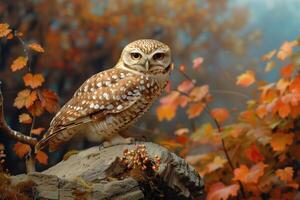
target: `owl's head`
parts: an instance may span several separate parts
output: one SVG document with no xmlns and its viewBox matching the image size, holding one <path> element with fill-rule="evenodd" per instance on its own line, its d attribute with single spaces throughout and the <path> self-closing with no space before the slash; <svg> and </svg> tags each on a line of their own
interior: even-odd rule
<svg viewBox="0 0 300 200">
<path fill-rule="evenodd" d="M 142 73 L 152 75 L 162 74 L 166 74 L 170 72 L 172 67 L 171 64 L 171 52 L 169 47 L 165 44 L 156 40 L 150 39 L 141 39 L 143 40 L 138 40 L 131 43 L 126 46 L 123 51 L 121 55 L 120 61 L 124 65 L 122 66 L 130 70 L 133 70 Z"/>
</svg>

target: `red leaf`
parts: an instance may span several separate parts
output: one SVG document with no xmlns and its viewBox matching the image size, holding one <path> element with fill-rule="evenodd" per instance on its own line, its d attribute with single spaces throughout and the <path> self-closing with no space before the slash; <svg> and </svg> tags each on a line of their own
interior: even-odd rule
<svg viewBox="0 0 300 200">
<path fill-rule="evenodd" d="M 255 163 L 257 163 L 264 160 L 265 159 L 263 155 L 260 152 L 256 145 L 253 143 L 252 145 L 245 150 L 245 154 L 248 159 Z"/>
</svg>

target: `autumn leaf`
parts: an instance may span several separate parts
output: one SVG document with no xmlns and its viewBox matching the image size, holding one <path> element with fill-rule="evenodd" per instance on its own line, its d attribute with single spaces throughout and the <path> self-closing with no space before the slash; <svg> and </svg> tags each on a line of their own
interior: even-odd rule
<svg viewBox="0 0 300 200">
<path fill-rule="evenodd" d="M 282 180 L 284 182 L 289 182 L 293 180 L 293 177 L 294 171 L 292 167 L 287 167 L 283 169 L 280 169 L 276 170 L 275 174 L 277 174 L 275 175 L 281 179 L 279 180 Z"/>
<path fill-rule="evenodd" d="M 293 142 L 294 134 L 290 133 L 274 133 L 276 134 L 272 134 L 271 143 L 270 141 L 271 147 L 272 147 L 274 151 L 285 151 L 287 146 L 292 144 Z"/>
<path fill-rule="evenodd" d="M 251 85 L 256 81 L 254 72 L 250 70 L 247 70 L 246 72 L 238 76 L 237 79 L 236 84 L 243 87 L 247 87 Z"/>
<path fill-rule="evenodd" d="M 165 119 L 168 121 L 172 120 L 175 117 L 176 113 L 177 107 L 171 105 L 165 104 L 167 105 L 162 105 L 158 106 L 156 110 L 157 116 L 159 121 L 163 121 Z"/>
<path fill-rule="evenodd" d="M 30 146 L 27 144 L 25 144 L 18 142 L 14 145 L 13 150 L 19 158 L 22 158 L 30 152 L 31 150 Z"/>
<path fill-rule="evenodd" d="M 218 182 L 210 186 L 208 192 L 207 196 L 207 200 L 227 200 L 230 196 L 233 197 L 237 196 L 238 195 L 239 185 L 237 184 L 227 185 L 229 186 L 224 185 L 222 182 Z"/>
<path fill-rule="evenodd" d="M 53 113 L 57 111 L 59 107 L 58 101 L 58 97 L 56 93 L 48 89 L 44 89 L 40 92 L 38 92 L 38 95 L 41 102 L 42 107 L 46 109 L 49 113 Z"/>
<path fill-rule="evenodd" d="M 271 51 L 261 57 L 262 62 L 263 61 L 267 61 L 271 59 L 276 53 L 276 50 L 275 49 Z"/>
<path fill-rule="evenodd" d="M 261 153 L 257 147 L 255 143 L 252 144 L 252 145 L 245 149 L 245 154 L 247 158 L 251 161 L 255 163 L 257 163 L 264 160 L 265 159 L 263 155 L 262 153 L 261 155 Z"/>
<path fill-rule="evenodd" d="M 37 52 L 42 53 L 44 52 L 44 50 L 41 46 L 41 45 L 36 43 L 32 43 L 28 45 L 28 47 Z"/>
<path fill-rule="evenodd" d="M 201 102 L 194 102 L 196 103 L 191 103 L 187 111 L 188 118 L 194 118 L 200 115 L 205 107 L 205 104 Z"/>
<path fill-rule="evenodd" d="M 198 57 L 194 59 L 193 62 L 193 69 L 198 70 L 200 69 L 202 62 L 203 64 L 204 59 L 202 57 Z"/>
<path fill-rule="evenodd" d="M 42 84 L 45 80 L 42 74 L 34 74 L 34 75 L 30 73 L 27 73 L 27 74 L 23 76 L 23 80 L 25 84 L 25 86 L 29 86 L 33 89 L 34 89 L 42 85 Z"/>
<path fill-rule="evenodd" d="M 194 81 L 190 80 L 186 80 L 184 81 L 177 87 L 178 91 L 186 93 L 190 91 L 194 86 Z"/>
<path fill-rule="evenodd" d="M 35 101 L 33 105 L 28 108 L 28 109 L 31 114 L 31 115 L 35 116 L 39 116 L 43 114 L 45 110 L 44 109 L 41 104 L 41 102 L 42 101 L 38 100 L 36 101 Z"/>
<path fill-rule="evenodd" d="M 225 108 L 215 108 L 211 111 L 211 115 L 217 122 L 222 123 L 226 121 L 229 117 L 230 115 L 227 109 Z"/>
<path fill-rule="evenodd" d="M 189 133 L 189 129 L 187 128 L 180 128 L 182 129 L 178 129 L 175 131 L 175 135 L 177 136 L 181 136 L 186 134 Z"/>
<path fill-rule="evenodd" d="M 29 89 L 25 89 L 25 90 L 20 91 L 15 99 L 14 104 L 14 106 L 18 108 L 18 109 L 22 109 L 20 108 L 24 107 L 28 108 L 33 105 L 34 101 L 38 98 L 37 97 L 36 91 L 30 91 Z"/>
<path fill-rule="evenodd" d="M 280 73 L 282 77 L 286 79 L 291 77 L 291 76 L 293 72 L 293 68 L 294 70 L 293 64 L 288 64 L 290 65 L 285 66 L 280 69 Z"/>
<path fill-rule="evenodd" d="M 242 164 L 239 168 L 234 169 L 234 176 L 233 180 L 238 180 L 245 184 L 250 183 L 252 183 L 257 184 L 260 177 L 264 175 L 264 170 L 268 165 L 265 164 L 261 162 L 260 162 L 253 166 L 249 169 L 246 165 Z"/>
<path fill-rule="evenodd" d="M 279 52 L 277 54 L 277 58 L 282 61 L 286 59 L 287 57 L 292 55 L 293 51 L 293 46 L 294 48 L 297 44 L 297 41 L 293 41 L 289 42 L 287 41 L 285 42 L 284 42 L 280 48 Z"/>
<path fill-rule="evenodd" d="M 19 57 L 13 61 L 13 62 L 11 66 L 11 70 L 14 72 L 23 68 L 26 66 L 28 59 L 29 58 L 21 56 Z"/>
<path fill-rule="evenodd" d="M 190 93 L 190 97 L 194 100 L 192 101 L 202 101 L 208 94 L 209 96 L 209 87 L 208 85 L 204 85 L 199 87 L 194 87 Z"/>
<path fill-rule="evenodd" d="M 2 37 L 6 37 L 7 35 L 11 33 L 11 31 L 13 30 L 9 29 L 9 25 L 6 23 L 1 23 L 0 26 L 0 39 Z"/>
<path fill-rule="evenodd" d="M 25 124 L 31 124 L 32 123 L 32 119 L 29 114 L 25 113 L 24 113 L 20 115 L 19 116 L 19 122 Z"/>
<path fill-rule="evenodd" d="M 45 152 L 41 151 L 38 151 L 36 155 L 35 159 L 39 161 L 40 164 L 46 165 L 48 162 L 48 156 Z"/>
<path fill-rule="evenodd" d="M 31 132 L 33 135 L 39 135 L 46 129 L 44 128 L 35 128 L 37 129 L 32 129 Z"/>
<path fill-rule="evenodd" d="M 271 61 L 267 62 L 267 63 L 265 67 L 265 72 L 270 72 L 276 65 L 275 61 Z"/>
</svg>

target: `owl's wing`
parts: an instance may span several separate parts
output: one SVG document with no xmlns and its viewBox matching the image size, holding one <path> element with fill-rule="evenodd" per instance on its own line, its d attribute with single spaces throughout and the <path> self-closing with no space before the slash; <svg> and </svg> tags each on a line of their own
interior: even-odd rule
<svg viewBox="0 0 300 200">
<path fill-rule="evenodd" d="M 94 115 L 98 119 L 105 116 L 110 113 L 118 113 L 127 109 L 137 101 L 140 99 L 143 92 L 147 86 L 154 85 L 146 77 L 115 69 L 111 69 L 97 74 L 88 79 L 75 93 L 72 99 L 67 102 L 56 115 L 51 122 L 48 131 L 40 142 L 36 146 L 36 150 L 43 148 L 47 143 L 53 139 L 64 130 L 70 129 L 93 121 Z M 64 140 L 69 140 L 70 138 L 64 138 Z"/>
</svg>

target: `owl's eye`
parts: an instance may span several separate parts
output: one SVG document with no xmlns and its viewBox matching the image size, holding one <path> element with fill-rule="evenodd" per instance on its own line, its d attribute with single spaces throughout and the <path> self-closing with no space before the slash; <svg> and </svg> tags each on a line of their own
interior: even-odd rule
<svg viewBox="0 0 300 200">
<path fill-rule="evenodd" d="M 137 52 L 133 53 L 130 54 L 132 59 L 137 60 L 141 58 L 143 56 L 139 53 L 135 53 Z"/>
<path fill-rule="evenodd" d="M 163 53 L 157 53 L 153 55 L 153 59 L 156 60 L 162 60 L 165 56 L 165 54 Z"/>
</svg>

